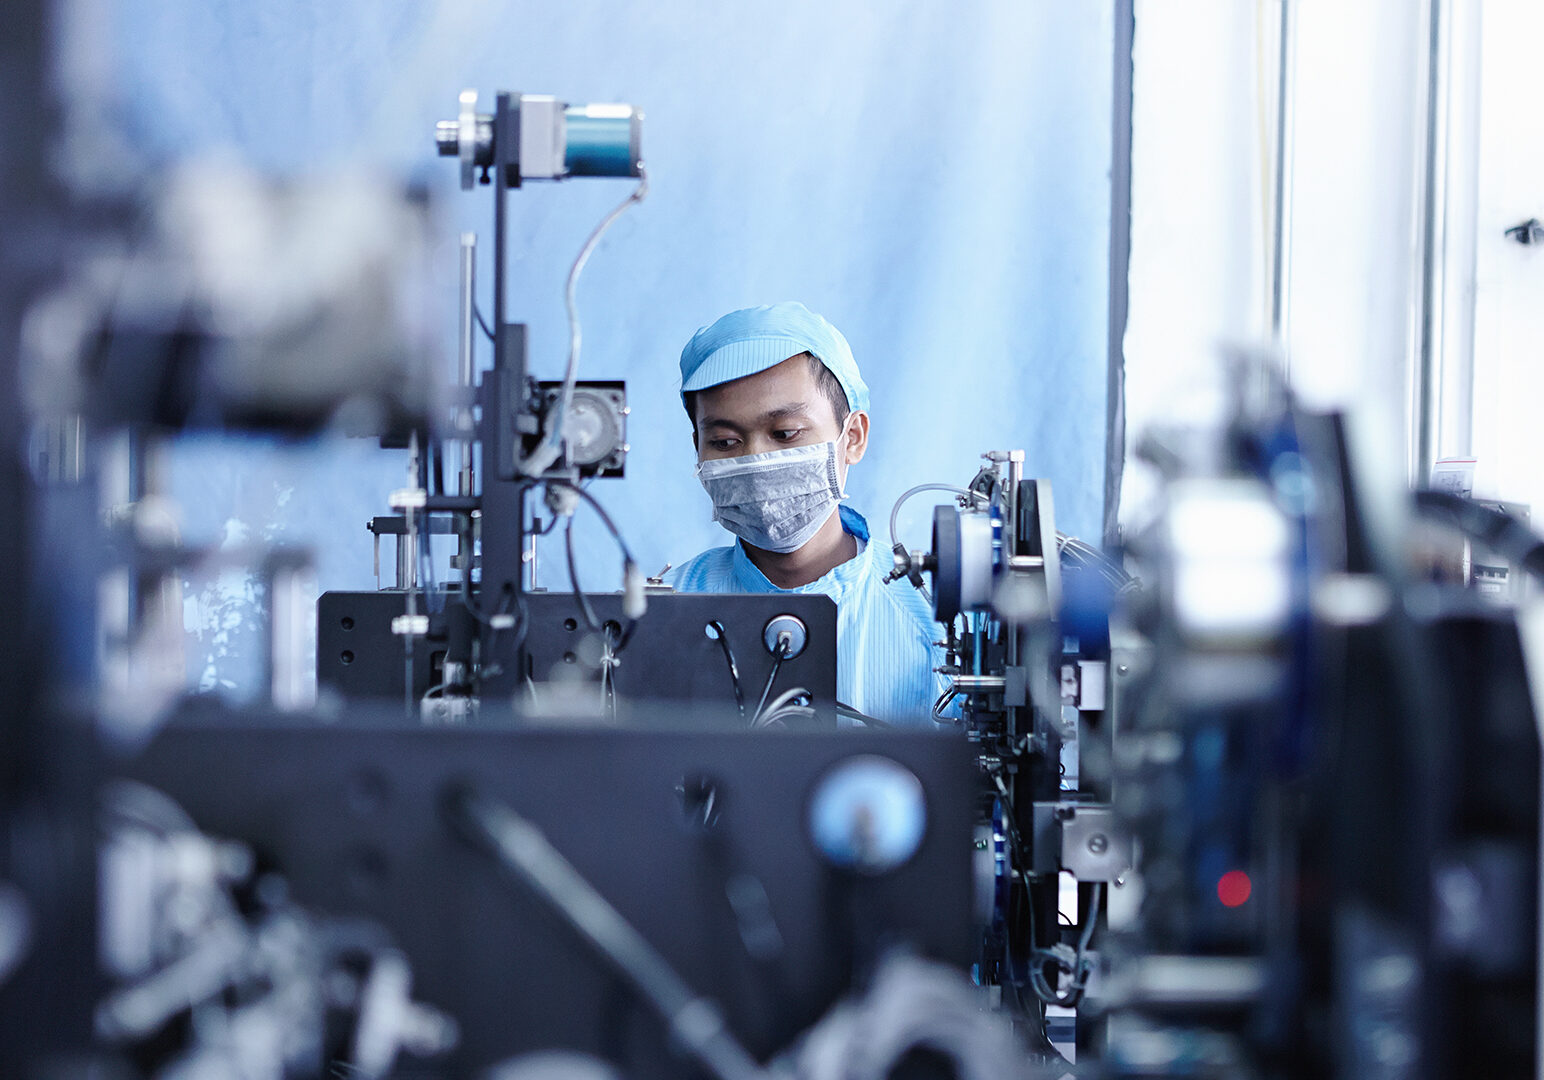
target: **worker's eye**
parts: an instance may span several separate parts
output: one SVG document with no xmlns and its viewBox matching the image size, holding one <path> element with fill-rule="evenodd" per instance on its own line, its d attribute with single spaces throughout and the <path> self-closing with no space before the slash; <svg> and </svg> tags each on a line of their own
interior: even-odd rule
<svg viewBox="0 0 1544 1080">
<path fill-rule="evenodd" d="M 708 441 L 708 446 L 715 451 L 722 452 L 726 452 L 735 448 L 739 444 L 739 439 L 729 438 L 722 438 Z"/>
<path fill-rule="evenodd" d="M 774 438 L 778 441 L 785 442 L 792 441 L 797 438 L 802 434 L 804 429 L 782 429 L 773 431 Z"/>
</svg>

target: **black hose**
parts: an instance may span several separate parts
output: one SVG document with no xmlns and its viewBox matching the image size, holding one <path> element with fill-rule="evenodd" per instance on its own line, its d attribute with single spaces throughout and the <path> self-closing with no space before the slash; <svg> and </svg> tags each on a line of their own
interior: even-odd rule
<svg viewBox="0 0 1544 1080">
<path fill-rule="evenodd" d="M 789 650 L 790 644 L 786 631 L 778 635 L 777 647 L 774 651 L 774 660 L 756 711 L 752 723 L 760 719 L 761 714 L 766 705 L 783 661 Z"/>
<path fill-rule="evenodd" d="M 739 715 L 742 721 L 745 719 L 745 703 L 737 665 L 731 646 L 728 641 L 727 632 L 722 623 L 717 620 L 712 620 L 707 625 L 715 631 L 717 640 L 725 657 L 732 683 Z"/>
<path fill-rule="evenodd" d="M 591 606 L 583 591 L 577 575 L 577 567 L 573 537 L 573 517 L 569 516 L 565 530 L 565 543 L 568 571 L 574 596 L 587 627 L 591 632 L 600 633 L 601 629 Z"/>
</svg>

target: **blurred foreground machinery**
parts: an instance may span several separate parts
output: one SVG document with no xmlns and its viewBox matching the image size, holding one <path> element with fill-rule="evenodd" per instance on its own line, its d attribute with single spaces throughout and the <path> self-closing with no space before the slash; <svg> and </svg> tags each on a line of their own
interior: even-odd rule
<svg viewBox="0 0 1544 1080">
<path fill-rule="evenodd" d="M 1243 362 L 1230 370 L 1230 412 L 1219 427 L 1152 432 L 1140 451 L 1163 475 L 1158 513 L 1128 546 L 1126 569 L 1054 530 L 1047 485 L 1022 477 L 1021 454 L 996 452 L 969 486 L 923 485 L 955 494 L 956 505 L 936 507 L 931 549 L 896 547 L 896 577 L 931 578 L 935 611 L 947 630 L 949 689 L 934 714 L 968 731 L 986 792 L 978 816 L 994 882 L 977 974 L 1043 1043 L 1075 1048 L 1079 1075 L 1114 1077 L 1432 1077 L 1535 1074 L 1538 1063 L 1540 753 L 1534 696 L 1540 643 L 1527 590 L 1464 589 L 1431 570 L 1429 529 L 1447 530 L 1445 546 L 1527 575 L 1544 568 L 1542 541 L 1496 509 L 1433 493 L 1402 495 L 1398 478 L 1376 476 L 1377 455 L 1355 447 L 1351 420 L 1301 408 L 1282 383 Z"/>
<path fill-rule="evenodd" d="M 1123 675 L 1121 731 L 1116 741 L 1115 807 L 1136 833 L 1141 904 L 1112 942 L 1109 978 L 1099 997 L 1112 1018 L 1103 1076 L 1412 1078 L 1536 1074 L 1538 1054 L 1540 752 L 1522 614 L 1472 591 L 1425 581 L 1410 559 L 1411 523 L 1420 504 L 1399 493 L 1398 479 L 1374 474 L 1375 456 L 1354 453 L 1354 423 L 1300 407 L 1278 381 L 1262 382 L 1242 363 L 1233 373 L 1230 414 L 1219 431 L 1155 433 L 1140 450 L 1163 474 L 1161 511 L 1130 547 L 1146 587 L 1130 607 L 1129 627 L 1146 642 Z"/>
</svg>

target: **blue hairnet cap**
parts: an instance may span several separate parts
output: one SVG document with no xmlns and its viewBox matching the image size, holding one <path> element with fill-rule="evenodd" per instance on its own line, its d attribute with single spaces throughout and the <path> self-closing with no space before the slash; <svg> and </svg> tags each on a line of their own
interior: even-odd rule
<svg viewBox="0 0 1544 1080">
<path fill-rule="evenodd" d="M 805 351 L 813 355 L 833 373 L 844 390 L 850 411 L 866 411 L 869 407 L 869 391 L 860 374 L 847 341 L 831 323 L 796 301 L 736 310 L 696 332 L 684 348 L 680 360 L 683 401 L 687 392 L 702 390 L 761 372 Z"/>
</svg>

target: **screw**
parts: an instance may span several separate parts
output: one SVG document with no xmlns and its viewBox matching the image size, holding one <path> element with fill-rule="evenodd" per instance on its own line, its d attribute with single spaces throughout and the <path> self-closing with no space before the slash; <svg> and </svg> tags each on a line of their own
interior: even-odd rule
<svg viewBox="0 0 1544 1080">
<path fill-rule="evenodd" d="M 1129 670 L 1129 666 L 1125 664 L 1119 664 L 1117 667 L 1117 674 L 1123 675 L 1127 674 Z"/>
<path fill-rule="evenodd" d="M 1088 838 L 1087 845 L 1089 851 L 1095 855 L 1103 855 L 1109 849 L 1109 842 L 1107 836 L 1101 833 L 1095 833 Z"/>
</svg>

